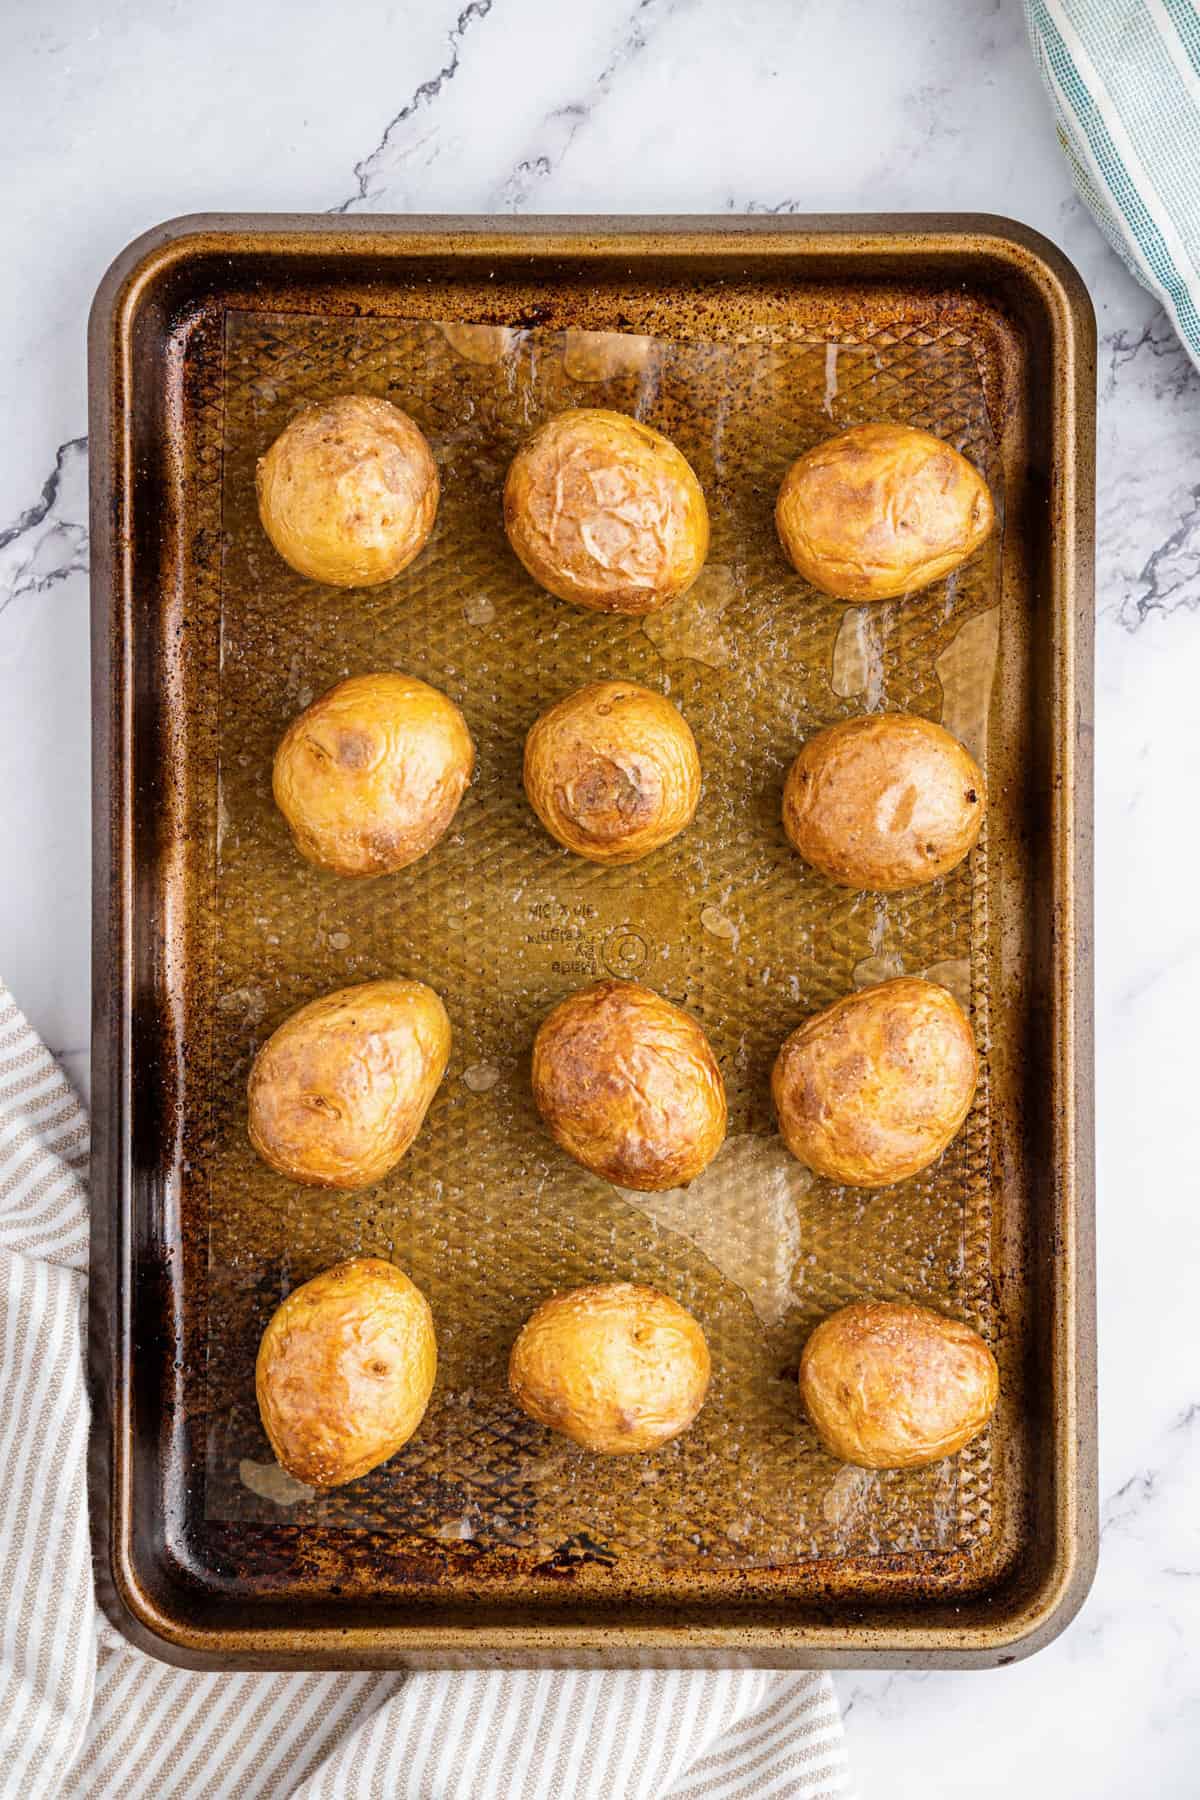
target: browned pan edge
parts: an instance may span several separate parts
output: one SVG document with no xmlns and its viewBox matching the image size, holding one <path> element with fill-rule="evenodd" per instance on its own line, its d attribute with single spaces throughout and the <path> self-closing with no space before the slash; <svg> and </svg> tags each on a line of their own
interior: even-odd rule
<svg viewBox="0 0 1200 1800">
<path fill-rule="evenodd" d="M 769 218 L 560 218 L 492 219 L 199 215 L 158 226 L 119 255 L 98 290 L 89 325 L 94 766 L 92 1259 L 89 1333 L 94 1419 L 89 1458 L 97 1590 L 114 1624 L 150 1654 L 195 1667 L 554 1665 L 995 1666 L 1042 1647 L 1069 1622 L 1089 1588 L 1096 1557 L 1091 788 L 1094 486 L 1094 316 L 1083 282 L 1057 249 L 1023 225 L 984 215 Z M 169 732 L 172 694 L 138 695 L 135 679 L 139 593 L 177 524 L 170 477 L 149 495 L 136 464 L 135 406 L 192 290 L 238 285 L 255 256 L 302 262 L 415 260 L 570 259 L 625 273 L 669 255 L 745 279 L 785 261 L 789 278 L 981 285 L 1022 315 L 1036 352 L 1050 527 L 1036 597 L 1045 617 L 1040 691 L 1048 797 L 1046 1034 L 1050 1163 L 1035 1195 L 1037 1242 L 1024 1248 L 1036 1340 L 1033 1379 L 1044 1393 L 1050 1446 L 1034 1521 L 1035 1561 L 993 1590 L 930 1606 L 847 1601 L 832 1580 L 827 1604 L 790 1605 L 782 1596 L 651 1607 L 630 1597 L 613 1606 L 583 1591 L 571 1611 L 499 1606 L 388 1610 L 385 1624 L 369 1609 L 286 1616 L 193 1574 L 163 1553 L 176 1521 L 163 1517 L 161 1467 L 180 1452 L 166 1413 L 148 1434 L 134 1376 L 170 1336 L 181 1296 L 168 1192 L 146 1176 L 132 1129 L 133 1086 L 156 1102 L 165 1072 L 132 1063 L 136 1024 L 177 976 L 166 953 L 147 958 L 138 883 L 147 823 L 161 823 L 170 773 L 135 766 L 134 726 Z M 164 1101 L 162 1133 L 175 1130 Z M 135 984 L 138 932 L 143 976 Z"/>
</svg>

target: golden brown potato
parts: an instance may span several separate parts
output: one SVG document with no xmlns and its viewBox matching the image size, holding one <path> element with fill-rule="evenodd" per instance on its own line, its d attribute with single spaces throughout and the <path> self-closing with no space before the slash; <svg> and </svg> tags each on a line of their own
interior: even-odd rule
<svg viewBox="0 0 1200 1800">
<path fill-rule="evenodd" d="M 445 834 L 474 769 L 474 747 L 460 710 L 442 693 L 420 680 L 395 672 L 382 672 L 345 679 L 311 704 L 292 724 L 275 753 L 273 792 L 301 853 L 312 862 L 346 877 L 372 876 L 401 869 L 424 855 Z"/>
<path fill-rule="evenodd" d="M 956 867 L 975 845 L 983 820 L 987 795 L 981 770 L 962 745 L 939 725 L 914 714 L 881 714 L 848 719 L 815 735 L 804 745 L 788 773 L 783 796 L 783 823 L 789 840 L 805 860 L 841 886 L 880 892 L 897 891 L 926 884 Z"/>
<path fill-rule="evenodd" d="M 700 797 L 701 771 L 694 736 L 676 707 L 661 695 L 632 682 L 611 681 L 587 686 L 558 703 L 538 719 L 527 737 L 524 760 L 524 785 L 531 805 L 548 832 L 569 849 L 597 863 L 632 862 L 673 839 L 692 819 Z"/>
<path fill-rule="evenodd" d="M 977 1081 L 977 1059 L 971 1025 L 948 990 L 921 978 L 900 977 L 855 992 L 806 1020 L 782 1045 L 772 1073 L 772 1092 L 782 1134 L 792 1154 L 818 1174 L 852 1187 L 873 1188 L 903 1180 L 932 1163 L 957 1133 L 969 1109 Z"/>
<path fill-rule="evenodd" d="M 257 490 L 261 522 L 276 551 L 298 572 L 318 582 L 340 587 L 373 586 L 390 580 L 414 560 L 431 534 L 439 498 L 439 478 L 429 445 L 412 418 L 384 399 L 352 395 L 310 407 L 293 419 L 257 464 Z"/>
<path fill-rule="evenodd" d="M 703 1331 L 693 1316 L 675 1302 L 651 1288 L 623 1281 L 589 1286 L 552 1296 L 527 1320 L 512 1349 L 509 1370 L 510 1390 L 526 1414 L 590 1450 L 607 1455 L 650 1451 L 687 1429 L 703 1406 L 710 1375 L 710 1359 Z"/>
<path fill-rule="evenodd" d="M 556 597 L 596 610 L 634 615 L 649 614 L 684 592 L 697 577 L 707 553 L 710 526 L 703 492 L 688 462 L 666 437 L 626 415 L 602 409 L 579 409 L 562 412 L 542 425 L 519 450 L 509 470 L 504 492 L 504 519 L 511 546 L 531 576 Z"/>
<path fill-rule="evenodd" d="M 450 1025 L 441 1000 L 431 988 L 416 980 L 379 980 L 336 990 L 298 1009 L 281 1024 L 258 1053 L 249 1076 L 249 1135 L 255 1151 L 272 1167 L 297 1182 L 345 1191 L 373 1185 L 399 1161 L 414 1140 L 445 1071 L 451 1044 Z"/>
<path fill-rule="evenodd" d="M 898 424 L 859 425 L 817 445 L 791 465 L 780 490 L 776 510 L 777 528 L 787 556 L 800 575 L 823 592 L 850 601 L 882 600 L 915 592 L 944 577 L 966 560 L 991 532 L 995 520 L 991 496 L 982 476 L 953 447 L 928 433 Z"/>
<path fill-rule="evenodd" d="M 700 1025 L 686 1012 L 644 986 L 631 982 L 603 980 L 576 991 L 554 1008 L 539 1028 L 533 1050 L 532 1080 L 535 1102 L 553 1137 L 577 1162 L 615 1184 L 642 1191 L 668 1190 L 693 1180 L 710 1162 L 724 1140 L 727 1114 L 723 1079 Z"/>
<path fill-rule="evenodd" d="M 802 1399 L 819 1437 L 831 1455 L 866 1468 L 902 1468 L 924 1465 L 954 1454 L 983 1429 L 997 1404 L 999 1377 L 995 1359 L 984 1341 L 968 1326 L 919 1305 L 882 1302 L 849 1304 L 818 1325 L 804 1346 L 799 1377 Z"/>
<path fill-rule="evenodd" d="M 256 1364 L 256 1390 L 262 1422 L 279 1464 L 298 1480 L 323 1490 L 354 1480 L 395 1454 L 413 1435 L 426 1411 L 436 1372 L 436 1343 L 430 1307 L 422 1293 L 401 1270 L 383 1259 L 359 1258 L 338 1264 L 293 1291 L 276 1311 L 263 1334 Z"/>
</svg>

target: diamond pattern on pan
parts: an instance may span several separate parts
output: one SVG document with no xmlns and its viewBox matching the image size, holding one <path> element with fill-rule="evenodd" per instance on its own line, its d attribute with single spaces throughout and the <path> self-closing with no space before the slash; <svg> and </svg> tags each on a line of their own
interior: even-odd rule
<svg viewBox="0 0 1200 1800">
<path fill-rule="evenodd" d="M 605 972 L 638 977 L 693 1009 L 710 1035 L 729 1084 L 731 1133 L 773 1136 L 768 1071 L 782 1038 L 808 1013 L 846 992 L 869 957 L 914 970 L 970 957 L 974 1021 L 987 1046 L 986 834 L 972 866 L 919 893 L 880 899 L 838 891 L 793 856 L 778 821 L 783 775 L 802 738 L 865 703 L 832 690 L 832 655 L 845 607 L 808 589 L 787 567 L 772 528 L 775 491 L 789 460 L 832 430 L 868 418 L 905 419 L 953 440 L 997 486 L 999 468 L 970 337 L 955 329 L 874 328 L 836 346 L 782 332 L 728 344 L 659 342 L 641 369 L 582 382 L 564 367 L 562 334 L 530 329 L 495 364 L 468 361 L 428 322 L 242 314 L 227 318 L 224 424 L 219 853 L 210 1195 L 208 1517 L 280 1520 L 280 1509 L 239 1480 L 239 1462 L 269 1457 L 252 1398 L 254 1351 L 269 1312 L 295 1283 L 358 1250 L 394 1256 L 430 1296 L 439 1329 L 440 1376 L 424 1426 L 397 1459 L 349 1488 L 291 1505 L 286 1519 L 385 1531 L 418 1546 L 521 1547 L 549 1560 L 569 1541 L 649 1564 L 763 1568 L 820 1556 L 968 1551 L 991 1531 L 993 1472 L 988 1434 L 956 1461 L 923 1471 L 850 1477 L 819 1450 L 798 1405 L 794 1373 L 806 1331 L 825 1311 L 860 1295 L 917 1298 L 992 1327 L 988 1070 L 963 1135 L 931 1172 L 870 1195 L 815 1181 L 798 1191 L 794 1307 L 771 1325 L 697 1244 L 568 1162 L 545 1137 L 528 1095 L 528 1048 L 540 1017 L 565 992 Z M 580 612 L 539 591 L 508 551 L 499 510 L 505 469 L 518 441 L 559 407 L 597 404 L 637 412 L 676 440 L 701 476 L 712 514 L 711 565 L 721 568 L 721 666 L 660 652 L 640 622 Z M 253 1052 L 288 1010 L 328 988 L 389 972 L 421 976 L 444 996 L 456 1035 L 448 1075 L 410 1154 L 376 1190 L 345 1197 L 296 1188 L 257 1163 L 245 1141 L 245 1079 Z M 386 665 L 428 678 L 462 705 L 478 747 L 477 775 L 449 835 L 426 859 L 395 876 L 357 885 L 313 870 L 296 855 L 270 798 L 270 757 L 290 718 L 335 679 Z M 504 1384 L 508 1345 L 531 1308 L 553 1288 L 620 1275 L 663 1287 L 702 1319 L 714 1357 L 712 1394 L 693 1431 L 652 1458 L 596 1460 L 535 1426 L 512 1408 Z M 254 461 L 302 404 L 352 390 L 381 395 L 408 409 L 430 436 L 442 475 L 443 499 L 431 544 L 409 570 L 381 589 L 335 593 L 292 573 L 262 536 L 254 507 Z M 524 734 L 542 708 L 584 682 L 616 674 L 668 691 L 696 731 L 706 779 L 691 830 L 637 866 L 607 870 L 571 857 L 537 826 L 519 782 Z M 940 713 L 935 663 L 966 619 L 998 602 L 1001 548 L 994 540 L 952 581 L 880 612 L 881 706 Z"/>
</svg>

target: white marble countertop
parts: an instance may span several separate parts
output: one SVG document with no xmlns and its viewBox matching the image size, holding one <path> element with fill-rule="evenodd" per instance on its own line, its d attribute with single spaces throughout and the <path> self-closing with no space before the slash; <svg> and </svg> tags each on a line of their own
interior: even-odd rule
<svg viewBox="0 0 1200 1800">
<path fill-rule="evenodd" d="M 1096 828 L 1102 1556 L 1094 1593 L 1067 1634 L 1037 1657 L 995 1674 L 848 1674 L 838 1678 L 864 1800 L 1055 1793 L 1072 1796 L 1195 1795 L 1200 1734 L 1200 1405 L 1194 1272 L 1200 1262 L 1200 1183 L 1184 1131 L 1196 1099 L 1191 1006 L 1200 1007 L 1196 794 L 1200 661 L 1200 384 L 1155 304 L 1126 274 L 1075 197 L 1031 59 L 1017 0 L 779 0 L 596 0 L 584 7 L 530 0 L 392 0 L 392 4 L 152 0 L 60 0 L 52 9 L 21 0 L 8 7 L 0 69 L 0 190 L 9 246 L 0 291 L 0 815 L 0 972 L 81 1086 L 87 1082 L 90 827 L 85 322 L 92 291 L 114 252 L 149 224 L 191 210 L 798 212 L 961 209 L 1006 213 L 1040 228 L 1073 257 L 1094 295 L 1100 330 Z"/>
</svg>

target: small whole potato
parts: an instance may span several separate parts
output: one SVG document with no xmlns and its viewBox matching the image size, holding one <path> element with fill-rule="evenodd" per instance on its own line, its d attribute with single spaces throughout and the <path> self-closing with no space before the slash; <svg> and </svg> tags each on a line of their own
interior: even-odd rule
<svg viewBox="0 0 1200 1800">
<path fill-rule="evenodd" d="M 414 1140 L 445 1071 L 451 1044 L 450 1024 L 439 995 L 422 982 L 395 978 L 335 990 L 304 1006 L 285 1019 L 259 1051 L 249 1075 L 249 1136 L 256 1153 L 273 1168 L 299 1183 L 351 1191 L 373 1185 L 399 1161 Z"/>
<path fill-rule="evenodd" d="M 670 841 L 692 820 L 700 796 L 701 770 L 693 734 L 677 708 L 665 697 L 633 682 L 610 681 L 587 686 L 558 703 L 538 719 L 527 736 L 524 759 L 524 784 L 529 801 L 545 828 L 565 847 L 594 862 L 629 863 Z"/>
<path fill-rule="evenodd" d="M 415 559 L 432 532 L 439 496 L 439 478 L 429 445 L 414 420 L 382 398 L 352 395 L 310 407 L 293 419 L 258 463 L 256 481 L 261 522 L 275 549 L 295 570 L 317 582 L 340 587 L 371 586 L 389 581 Z"/>
<path fill-rule="evenodd" d="M 512 1346 L 508 1380 L 515 1399 L 529 1416 L 594 1452 L 612 1455 L 649 1451 L 684 1432 L 703 1406 L 710 1377 L 710 1359 L 704 1334 L 694 1317 L 676 1302 L 649 1287 L 624 1281 L 588 1286 L 552 1296 L 533 1313 Z"/>
<path fill-rule="evenodd" d="M 818 589 L 834 597 L 857 602 L 888 599 L 916 592 L 950 573 L 978 548 L 994 527 L 994 510 L 988 487 L 976 469 L 950 445 L 928 433 L 906 426 L 882 423 L 857 426 L 815 446 L 790 466 L 777 498 L 776 523 L 785 552 L 797 572 Z"/>
<path fill-rule="evenodd" d="M 469 781 L 474 763 L 474 747 L 461 712 L 444 694 L 420 680 L 395 672 L 383 672 L 344 679 L 311 704 L 292 724 L 277 749 L 273 769 L 273 793 L 301 854 L 316 864 L 343 876 L 360 877 L 398 871 L 427 853 L 447 830 Z"/>
<path fill-rule="evenodd" d="M 845 1306 L 817 1326 L 805 1345 L 798 1374 L 803 1404 L 826 1450 L 841 1460 L 868 1468 L 918 1467 L 955 1454 L 984 1428 L 996 1406 L 999 1384 L 997 1362 L 980 1336 L 964 1324 L 919 1305 L 884 1302 L 860 1302 Z"/>
<path fill-rule="evenodd" d="M 559 598 L 595 610 L 639 616 L 655 611 L 688 589 L 704 564 L 709 540 L 708 512 L 700 484 L 686 459 L 665 436 L 626 415 L 602 409 L 574 409 L 553 416 L 522 445 L 509 468 L 503 499 L 505 527 L 513 550 L 535 581 Z"/>
<path fill-rule="evenodd" d="M 689 1182 L 709 1164 L 724 1140 L 727 1114 L 724 1082 L 705 1035 L 692 1016 L 646 987 L 627 981 L 601 980 L 571 994 L 551 1011 L 538 1030 L 533 1049 L 532 1084 L 538 1110 L 558 1144 L 579 1163 L 612 1183 L 640 1191 L 667 1190 Z"/>
<path fill-rule="evenodd" d="M 889 893 L 919 886 L 950 872 L 976 844 L 984 816 L 987 795 L 981 770 L 962 745 L 939 725 L 912 713 L 856 716 L 809 738 L 792 764 L 783 792 L 783 825 L 792 845 L 806 861 L 841 886 Z"/>
<path fill-rule="evenodd" d="M 783 1044 L 772 1071 L 772 1093 L 783 1139 L 796 1158 L 818 1174 L 852 1187 L 873 1188 L 904 1180 L 936 1160 L 961 1127 L 973 1098 L 979 1070 L 970 1022 L 947 989 L 921 978 L 901 977 L 854 992 L 805 1021 Z"/>
<path fill-rule="evenodd" d="M 434 1384 L 437 1356 L 432 1314 L 424 1295 L 403 1272 L 388 1261 L 358 1257 L 331 1268 L 294 1290 L 277 1309 L 263 1334 L 256 1363 L 256 1390 L 261 1419 L 277 1460 L 295 1479 L 324 1490 L 352 1481 L 392 1456 L 410 1439 L 424 1416 Z"/>
</svg>

